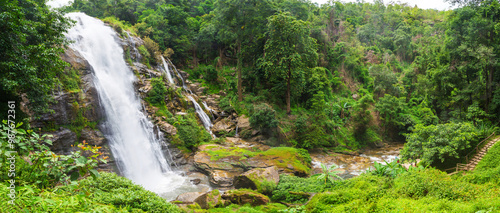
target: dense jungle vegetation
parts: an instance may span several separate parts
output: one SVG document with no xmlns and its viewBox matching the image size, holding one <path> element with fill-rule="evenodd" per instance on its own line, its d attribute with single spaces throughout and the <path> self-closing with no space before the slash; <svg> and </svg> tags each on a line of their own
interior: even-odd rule
<svg viewBox="0 0 500 213">
<path fill-rule="evenodd" d="M 420 166 L 407 170 L 396 164 L 381 166 L 356 178 L 339 180 L 327 169 L 322 177 L 314 176 L 303 178 L 282 175 L 280 182 L 264 191 L 274 203 L 257 207 L 233 205 L 211 209 L 206 212 L 336 212 L 340 211 L 381 212 L 424 212 L 435 211 L 466 212 L 500 212 L 500 191 L 499 143 L 494 146 L 474 171 L 450 176 L 440 171 L 455 165 L 483 139 L 498 129 L 500 117 L 500 79 L 498 55 L 500 51 L 500 3 L 496 0 L 451 0 L 462 7 L 451 11 L 424 10 L 408 5 L 358 2 L 354 3 L 331 2 L 320 6 L 305 0 L 114 0 L 75 0 L 73 4 L 58 11 L 51 11 L 44 0 L 7 0 L 0 3 L 0 102 L 30 100 L 25 112 L 15 109 L 20 117 L 38 116 L 49 111 L 53 91 L 70 85 L 64 63 L 59 56 L 65 44 L 64 33 L 73 23 L 62 15 L 62 11 L 80 11 L 108 22 L 119 34 L 128 31 L 144 39 L 145 43 L 140 49 L 144 63 L 153 66 L 160 65 L 159 55 L 169 58 L 181 69 L 190 74 L 189 80 L 199 82 L 213 94 L 221 94 L 220 107 L 226 111 L 248 116 L 253 127 L 265 135 L 270 145 L 309 149 L 326 148 L 348 153 L 388 141 L 407 142 L 400 155 L 409 162 L 421 158 Z M 1 168 L 8 168 L 8 131 L 16 131 L 17 154 L 16 205 L 8 205 L 10 188 L 8 170 L 1 169 L 0 197 L 2 212 L 73 212 L 77 211 L 108 212 L 181 212 L 179 208 L 126 179 L 113 174 L 96 172 L 98 149 L 81 143 L 79 151 L 67 156 L 57 155 L 49 150 L 50 141 L 30 130 L 28 124 L 12 128 L 4 123 L 1 128 Z M 205 133 L 196 139 L 180 138 L 180 144 L 191 149 L 209 140 Z M 191 117 L 185 130 L 187 136 L 197 126 Z M 7 118 L 8 106 L 1 104 L 0 111 L 2 119 Z M 307 204 L 304 194 L 317 193 Z M 252 132 L 240 132 L 241 137 L 249 137 Z M 91 153 L 89 157 L 83 157 L 84 152 Z"/>
<path fill-rule="evenodd" d="M 430 134 L 444 133 L 438 136 L 442 143 L 432 143 L 429 148 L 445 150 L 425 159 L 426 163 L 455 159 L 492 132 L 500 117 L 500 91 L 497 55 L 500 50 L 498 44 L 500 8 L 499 1 L 461 2 L 464 6 L 453 11 L 423 10 L 413 6 L 394 4 L 384 5 L 382 1 L 371 3 L 343 3 L 334 1 L 322 6 L 301 0 L 253 1 L 132 1 L 128 0 L 108 2 L 76 0 L 69 10 L 79 10 L 109 22 L 118 32 L 128 30 L 144 38 L 148 57 L 145 62 L 156 65 L 160 54 L 169 57 L 180 68 L 190 73 L 190 79 L 201 83 L 208 88 L 208 93 L 225 92 L 220 104 L 223 110 L 246 114 L 252 118 L 252 124 L 270 137 L 270 143 L 309 149 L 319 147 L 330 147 L 340 151 L 350 151 L 388 141 L 416 143 Z M 403 153 L 406 158 L 421 156 L 424 149 L 418 146 L 408 146 Z M 455 134 L 443 134 L 451 131 Z"/>
</svg>

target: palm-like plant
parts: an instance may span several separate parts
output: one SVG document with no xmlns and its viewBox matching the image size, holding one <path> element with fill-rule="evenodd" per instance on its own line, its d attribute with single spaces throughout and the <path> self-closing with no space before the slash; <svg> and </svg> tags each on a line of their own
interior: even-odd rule
<svg viewBox="0 0 500 213">
<path fill-rule="evenodd" d="M 324 180 L 325 184 L 326 184 L 328 180 L 330 183 L 334 183 L 334 178 L 341 179 L 342 181 L 342 178 L 336 174 L 341 173 L 340 171 L 333 171 L 339 167 L 335 164 L 332 164 L 328 169 L 327 166 L 323 164 L 321 164 L 322 172 L 322 174 L 318 176 L 319 181 L 320 180 Z"/>
</svg>

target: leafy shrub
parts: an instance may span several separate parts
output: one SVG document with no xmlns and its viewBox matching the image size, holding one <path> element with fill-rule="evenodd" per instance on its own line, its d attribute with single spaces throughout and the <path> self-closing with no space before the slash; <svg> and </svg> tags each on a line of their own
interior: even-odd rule
<svg viewBox="0 0 500 213">
<path fill-rule="evenodd" d="M 477 186 L 473 186 L 472 184 L 459 181 L 453 181 L 451 177 L 445 173 L 435 169 L 425 169 L 427 170 L 420 171 L 408 172 L 403 174 L 398 178 L 394 180 L 394 185 L 395 191 L 399 194 L 413 198 L 419 198 L 429 196 L 441 199 L 459 200 L 470 200 L 474 199 L 481 188 L 477 188 Z"/>
<path fill-rule="evenodd" d="M 256 129 L 259 129 L 264 132 L 269 132 L 271 131 L 278 126 L 278 121 L 276 118 L 276 112 L 269 105 L 265 104 L 256 105 L 251 116 L 249 120 L 252 127 Z"/>
<path fill-rule="evenodd" d="M 151 104 L 156 105 L 164 105 L 165 103 L 164 101 L 167 94 L 167 90 L 162 79 L 160 78 L 152 78 L 151 81 L 152 88 L 148 93 L 148 99 Z"/>
<path fill-rule="evenodd" d="M 191 113 L 186 116 L 177 116 L 177 120 L 174 124 L 178 131 L 179 139 L 183 141 L 183 146 L 189 149 L 191 149 L 201 143 L 206 142 L 211 140 L 210 134 L 206 131 L 202 125 L 198 125 L 196 118 Z"/>
<path fill-rule="evenodd" d="M 109 204 L 120 207 L 126 208 L 130 210 L 137 209 L 147 212 L 165 212 L 174 213 L 181 212 L 177 206 L 168 202 L 154 193 L 146 190 L 140 186 L 135 184 L 130 180 L 112 173 L 101 172 L 99 177 L 90 177 L 79 182 L 79 188 L 89 193 L 93 193 L 89 197 L 96 202 L 104 204 Z M 65 187 L 66 191 L 71 187 Z"/>
<path fill-rule="evenodd" d="M 59 78 L 62 84 L 64 89 L 69 92 L 76 92 L 80 91 L 79 85 L 81 81 L 79 74 L 78 76 L 78 71 L 73 68 L 70 69 L 65 71 L 66 72 L 59 77 L 61 78 Z"/>
<path fill-rule="evenodd" d="M 460 158 L 460 154 L 466 154 L 467 148 L 469 148 L 477 142 L 477 135 L 475 127 L 470 123 L 448 123 L 446 124 L 433 125 L 425 126 L 420 124 L 416 125 L 412 133 L 406 135 L 407 142 L 401 152 L 402 158 L 414 160 L 420 158 L 422 164 L 427 165 L 451 160 Z"/>
<path fill-rule="evenodd" d="M 325 190 L 326 186 L 322 181 L 315 177 L 306 178 L 302 178 L 294 176 L 284 175 L 280 175 L 280 181 L 277 186 L 273 192 L 272 201 L 279 201 L 289 203 L 302 203 L 306 202 L 310 197 L 306 193 L 315 192 L 321 192 Z"/>
<path fill-rule="evenodd" d="M 149 57 L 149 61 L 156 65 L 158 60 L 159 61 L 160 61 L 161 51 L 160 52 L 159 47 L 158 43 L 157 43 L 148 37 L 146 37 L 142 40 L 144 40 L 144 45 L 149 54 L 148 55 L 147 57 Z M 141 54 L 142 56 L 142 53 Z"/>
<path fill-rule="evenodd" d="M 231 96 L 227 95 L 229 96 L 226 96 L 222 98 L 221 99 L 219 103 L 219 105 L 220 109 L 224 111 L 224 112 L 231 113 L 235 110 L 234 109 L 232 105 L 231 107 Z"/>
<path fill-rule="evenodd" d="M 79 151 L 71 152 L 71 155 L 58 155 L 52 152 L 47 145 L 52 145 L 51 141 L 47 139 L 47 135 L 40 136 L 31 130 L 28 130 L 12 128 L 6 125 L 0 125 L 0 141 L 6 141 L 0 145 L 0 165 L 3 166 L 10 164 L 8 158 L 12 156 L 16 159 L 16 182 L 24 184 L 32 184 L 36 185 L 40 188 L 44 188 L 54 186 L 61 183 L 66 184 L 71 180 L 75 180 L 79 177 L 89 174 L 96 177 L 99 173 L 93 168 L 97 166 L 98 159 L 100 155 L 99 150 L 100 147 L 93 147 L 89 146 L 84 142 L 78 145 Z M 10 180 L 9 174 L 8 170 L 0 170 L 0 176 L 2 180 Z M 13 132 L 16 136 L 10 139 L 16 144 L 14 151 L 8 146 L 9 135 L 12 135 Z"/>
</svg>

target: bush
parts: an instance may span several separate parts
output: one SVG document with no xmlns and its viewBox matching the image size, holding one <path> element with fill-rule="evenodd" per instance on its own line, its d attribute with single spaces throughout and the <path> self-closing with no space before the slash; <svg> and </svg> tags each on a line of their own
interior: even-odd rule
<svg viewBox="0 0 500 213">
<path fill-rule="evenodd" d="M 211 136 L 205 129 L 202 125 L 198 125 L 197 121 L 193 114 L 189 114 L 186 116 L 177 116 L 177 120 L 174 124 L 178 131 L 179 139 L 183 141 L 183 146 L 189 149 L 191 149 L 201 143 L 206 142 L 211 140 Z"/>
<path fill-rule="evenodd" d="M 252 114 L 249 120 L 252 127 L 256 129 L 258 129 L 264 132 L 269 132 L 271 131 L 278 126 L 278 121 L 276 118 L 276 112 L 269 105 L 265 104 L 262 104 L 255 106 Z"/>
<path fill-rule="evenodd" d="M 403 174 L 394 180 L 394 187 L 397 194 L 403 195 L 412 198 L 421 198 L 427 196 L 429 196 L 441 199 L 458 200 L 458 199 L 468 201 L 474 199 L 482 187 L 473 186 L 472 184 L 459 181 L 454 181 L 450 176 L 445 173 L 435 169 L 427 169 L 422 171 L 408 172 Z"/>
<path fill-rule="evenodd" d="M 165 103 L 164 101 L 167 94 L 167 90 L 163 81 L 161 78 L 152 78 L 151 81 L 152 88 L 148 93 L 148 99 L 151 104 L 156 105 L 164 105 Z"/>
<path fill-rule="evenodd" d="M 305 203 L 309 198 L 308 193 L 312 193 L 325 191 L 326 185 L 321 182 L 322 181 L 315 177 L 306 178 L 302 178 L 294 176 L 284 175 L 280 175 L 280 181 L 277 186 L 273 193 L 272 200 L 277 201 L 289 203 Z"/>
<path fill-rule="evenodd" d="M 453 165 L 460 156 L 467 154 L 467 149 L 476 144 L 477 138 L 476 128 L 470 123 L 448 123 L 446 124 L 433 125 L 425 126 L 420 124 L 416 125 L 412 133 L 406 135 L 407 141 L 401 153 L 403 159 L 409 159 L 414 160 L 420 158 L 423 165 L 428 165 L 445 162 L 445 160 Z"/>
<path fill-rule="evenodd" d="M 154 193 L 146 190 L 140 186 L 135 184 L 130 180 L 112 173 L 101 172 L 99 177 L 95 178 L 91 177 L 80 181 L 79 188 L 89 193 L 93 193 L 89 197 L 97 203 L 108 204 L 120 207 L 126 208 L 130 210 L 137 209 L 147 212 L 158 212 L 181 213 L 177 206 L 168 202 Z M 67 186 L 66 190 L 70 188 Z"/>
</svg>

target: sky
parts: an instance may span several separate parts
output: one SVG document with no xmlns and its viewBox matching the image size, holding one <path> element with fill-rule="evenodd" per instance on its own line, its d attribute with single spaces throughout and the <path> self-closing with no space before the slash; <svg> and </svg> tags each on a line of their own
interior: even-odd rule
<svg viewBox="0 0 500 213">
<path fill-rule="evenodd" d="M 446 10 L 456 8 L 451 6 L 452 5 L 448 3 L 443 0 L 395 0 L 394 2 L 395 2 L 408 3 L 409 6 L 413 6 L 417 4 L 418 8 L 426 9 L 431 9 Z M 312 0 L 310 1 L 315 2 L 320 5 L 328 2 L 328 0 Z M 356 2 L 356 0 L 339 0 L 342 2 Z M 393 1 L 388 0 L 384 0 L 384 4 L 385 3 L 393 2 Z M 365 0 L 365 2 L 368 2 L 373 3 L 373 0 Z"/>
</svg>

